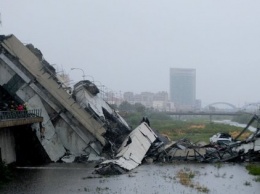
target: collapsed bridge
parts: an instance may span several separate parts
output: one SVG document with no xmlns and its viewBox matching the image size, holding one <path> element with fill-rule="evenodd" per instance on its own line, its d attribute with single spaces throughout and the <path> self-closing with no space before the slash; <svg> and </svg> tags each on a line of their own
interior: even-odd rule
<svg viewBox="0 0 260 194">
<path fill-rule="evenodd" d="M 102 174 L 113 173 L 122 173 L 131 170 L 139 165 L 144 161 L 158 161 L 193 160 L 201 162 L 216 162 L 238 160 L 260 160 L 260 128 L 258 127 L 251 137 L 243 141 L 236 141 L 229 145 L 197 145 L 187 140 L 180 140 L 175 143 L 164 138 L 157 132 L 149 126 L 149 121 L 142 122 L 136 129 L 132 130 L 121 116 L 102 99 L 99 94 L 99 90 L 94 83 L 88 80 L 82 80 L 74 85 L 73 91 L 64 85 L 57 75 L 55 68 L 48 63 L 44 58 L 40 50 L 36 48 L 31 44 L 27 45 L 23 45 L 13 34 L 9 36 L 0 36 L 0 100 L 6 100 L 5 93 L 11 96 L 16 103 L 22 104 L 26 103 L 26 111 L 41 110 L 41 118 L 31 125 L 21 125 L 19 131 L 7 126 L 0 129 L 0 158 L 8 163 L 16 162 L 17 150 L 16 142 L 21 142 L 26 143 L 28 136 L 35 136 L 34 143 L 37 142 L 40 146 L 37 151 L 42 150 L 51 162 L 55 162 L 59 161 L 72 162 L 79 158 L 85 158 L 87 161 L 98 160 L 104 155 L 107 160 L 102 162 L 98 167 L 96 172 Z M 247 127 L 254 121 L 260 122 L 259 116 L 255 115 L 249 123 Z M 7 121 L 0 118 L 1 127 Z M 30 147 L 29 145 L 23 152 L 27 152 Z M 5 112 L 0 110 L 1 115 Z M 32 151 L 32 155 L 37 154 Z M 243 133 L 247 128 L 240 132 Z"/>
<path fill-rule="evenodd" d="M 64 87 L 62 82 L 58 77 L 55 70 L 44 58 L 40 50 L 36 48 L 31 44 L 25 45 L 21 42 L 13 35 L 7 36 L 0 36 L 0 87 L 14 98 L 17 103 L 22 104 L 27 103 L 27 110 L 40 109 L 43 119 L 42 123 L 36 123 L 31 126 L 32 130 L 35 131 L 37 138 L 49 157 L 51 161 L 56 162 L 66 155 L 79 156 L 83 155 L 89 158 L 94 158 L 100 155 L 104 147 L 108 146 L 112 146 L 116 149 L 121 142 L 114 142 L 117 138 L 122 138 L 131 132 L 131 130 L 125 121 L 104 101 L 98 95 L 99 92 L 93 83 L 85 81 L 79 82 L 76 86 L 76 92 L 73 94 Z M 16 162 L 16 156 L 14 154 L 7 159 L 3 158 L 7 163 Z M 10 147 L 1 150 L 3 156 L 5 152 L 15 149 L 14 145 Z M 3 147 L 4 142 L 2 140 L 0 147 Z M 92 92 L 94 87 L 97 92 Z M 84 100 L 80 95 L 84 94 Z M 44 136 L 40 135 L 44 130 Z M 114 139 L 108 139 L 112 135 Z M 9 138 L 3 138 L 6 142 Z M 9 139 L 14 139 L 10 136 Z"/>
</svg>

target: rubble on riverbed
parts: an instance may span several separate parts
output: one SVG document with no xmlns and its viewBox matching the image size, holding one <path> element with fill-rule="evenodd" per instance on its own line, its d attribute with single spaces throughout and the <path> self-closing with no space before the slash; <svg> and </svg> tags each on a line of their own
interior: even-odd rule
<svg viewBox="0 0 260 194">
<path fill-rule="evenodd" d="M 177 141 L 164 141 L 160 140 L 160 135 L 157 136 L 148 125 L 144 122 L 139 126 L 127 137 L 113 160 L 107 160 L 98 165 L 95 172 L 101 174 L 120 174 L 133 169 L 143 162 L 151 163 L 156 162 L 190 161 L 211 163 L 218 162 L 227 162 L 260 161 L 260 127 L 248 138 L 242 141 L 237 140 L 248 128 L 254 121 L 260 124 L 260 118 L 256 115 L 254 115 L 248 124 L 234 140 L 236 140 L 228 144 L 224 143 L 220 144 L 207 144 L 199 143 L 195 144 L 187 139 L 181 139 Z M 133 139 L 133 137 L 137 139 L 140 138 L 139 141 L 128 141 Z M 142 133 L 145 129 L 148 133 Z M 142 135 L 136 133 L 140 131 Z M 144 153 L 145 149 L 148 152 Z M 150 139 L 147 137 L 153 137 Z"/>
</svg>

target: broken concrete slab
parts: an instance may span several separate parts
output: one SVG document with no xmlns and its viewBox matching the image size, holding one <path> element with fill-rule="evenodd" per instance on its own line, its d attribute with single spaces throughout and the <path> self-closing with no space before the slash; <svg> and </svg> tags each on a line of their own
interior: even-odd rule
<svg viewBox="0 0 260 194">
<path fill-rule="evenodd" d="M 96 170 L 97 173 L 103 174 L 110 173 L 111 169 L 112 169 L 116 168 L 115 172 L 118 172 L 118 168 L 122 169 L 122 171 L 127 171 L 131 170 L 135 168 L 142 163 L 142 161 L 146 154 L 152 143 L 156 140 L 157 136 L 153 131 L 147 124 L 143 122 L 126 137 L 125 140 L 119 149 L 115 158 L 116 159 L 103 161 Z"/>
</svg>

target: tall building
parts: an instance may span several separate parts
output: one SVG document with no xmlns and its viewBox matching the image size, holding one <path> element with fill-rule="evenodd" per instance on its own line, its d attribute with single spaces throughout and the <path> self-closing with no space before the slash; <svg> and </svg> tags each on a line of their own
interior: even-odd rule
<svg viewBox="0 0 260 194">
<path fill-rule="evenodd" d="M 156 101 L 164 101 L 164 102 L 168 101 L 168 93 L 165 91 L 160 91 L 162 92 L 158 92 L 154 94 L 154 96 L 153 100 Z"/>
<path fill-rule="evenodd" d="M 174 103 L 176 109 L 179 110 L 191 110 L 194 108 L 196 99 L 196 71 L 195 69 L 177 68 L 171 68 L 170 71 L 170 101 Z"/>
</svg>

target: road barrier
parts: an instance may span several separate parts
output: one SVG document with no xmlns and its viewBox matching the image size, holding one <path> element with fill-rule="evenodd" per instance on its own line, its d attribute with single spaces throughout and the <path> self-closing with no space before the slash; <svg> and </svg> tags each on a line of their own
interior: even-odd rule
<svg viewBox="0 0 260 194">
<path fill-rule="evenodd" d="M 41 116 L 41 114 L 42 110 L 40 109 L 34 109 L 32 110 L 13 111 L 0 111 L 0 120 L 16 119 L 23 118 L 42 117 Z"/>
</svg>

